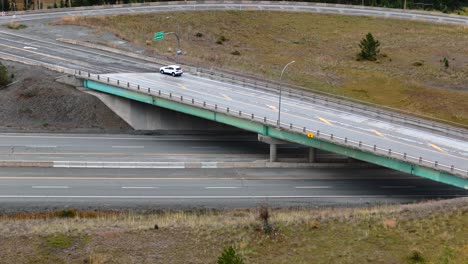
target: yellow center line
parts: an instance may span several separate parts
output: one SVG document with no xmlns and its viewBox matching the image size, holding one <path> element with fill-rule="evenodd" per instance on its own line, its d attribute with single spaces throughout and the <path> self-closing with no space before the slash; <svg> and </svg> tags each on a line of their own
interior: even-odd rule
<svg viewBox="0 0 468 264">
<path fill-rule="evenodd" d="M 380 136 L 384 138 L 386 137 L 383 135 L 383 134 L 376 130 L 372 129 L 371 131 Z"/>
<path fill-rule="evenodd" d="M 447 152 L 438 146 L 434 144 L 430 143 L 428 143 L 428 145 L 437 150 L 445 154 L 449 154 Z"/>
<path fill-rule="evenodd" d="M 320 117 L 319 116 L 319 120 L 320 120 L 328 125 L 333 126 L 327 119 Z"/>
<path fill-rule="evenodd" d="M 395 140 L 390 140 L 392 139 L 385 138 L 386 141 L 412 147 L 414 148 L 436 153 L 441 153 L 427 148 L 423 148 L 416 145 L 409 144 Z M 342 130 L 345 130 L 364 135 L 371 137 L 378 137 L 374 134 L 368 133 L 357 130 L 352 129 L 343 127 Z M 221 98 L 223 97 L 212 94 L 203 92 L 193 89 L 188 89 L 189 91 L 203 95 L 207 95 L 216 98 Z M 298 118 L 304 120 L 308 121 L 317 122 L 316 120 L 309 118 L 289 113 L 283 113 L 286 115 Z M 258 105 L 245 102 L 241 101 L 233 101 L 243 105 L 247 105 L 255 108 L 266 109 Z M 174 86 L 170 84 L 165 83 L 152 79 L 142 78 L 144 79 L 167 86 Z M 444 155 L 464 160 L 468 160 L 468 158 L 465 158 L 458 156 L 443 153 Z M 294 106 L 300 108 L 305 109 L 307 108 L 296 105 L 295 104 Z M 320 117 L 321 121 L 326 123 L 326 119 L 322 120 Z M 272 99 L 264 99 L 270 101 Z M 328 124 L 331 125 L 333 124 Z"/>
<path fill-rule="evenodd" d="M 221 94 L 224 98 L 228 100 L 232 100 L 232 98 L 224 94 Z"/>
<path fill-rule="evenodd" d="M 277 110 L 277 108 L 275 106 L 271 105 L 265 105 L 271 109 L 275 110 L 276 112 Z"/>
</svg>

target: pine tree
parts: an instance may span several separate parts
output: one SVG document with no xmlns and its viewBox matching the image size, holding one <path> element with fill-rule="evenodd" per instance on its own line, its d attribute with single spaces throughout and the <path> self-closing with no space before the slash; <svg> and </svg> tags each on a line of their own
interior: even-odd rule
<svg viewBox="0 0 468 264">
<path fill-rule="evenodd" d="M 368 33 L 365 38 L 362 39 L 359 45 L 360 49 L 361 47 L 361 51 L 358 55 L 359 60 L 360 59 L 374 61 L 377 59 L 377 55 L 378 55 L 380 51 L 379 48 L 380 44 L 379 41 L 375 40 L 371 33 Z"/>
<path fill-rule="evenodd" d="M 220 264 L 244 264 L 244 262 L 242 258 L 236 253 L 232 246 L 229 246 L 231 247 L 225 249 L 222 254 L 218 259 L 217 263 Z"/>
</svg>

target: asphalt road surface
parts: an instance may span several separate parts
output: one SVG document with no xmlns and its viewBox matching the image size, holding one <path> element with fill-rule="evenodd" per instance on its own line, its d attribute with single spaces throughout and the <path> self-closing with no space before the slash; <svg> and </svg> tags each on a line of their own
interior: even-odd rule
<svg viewBox="0 0 468 264">
<path fill-rule="evenodd" d="M 274 207 L 297 206 L 305 207 L 326 206 L 360 206 L 368 204 L 389 203 L 402 203 L 433 199 L 443 199 L 468 196 L 468 190 L 458 188 L 390 170 L 378 168 L 362 170 L 358 169 L 194 169 L 160 169 L 156 170 L 140 169 L 68 169 L 46 168 L 1 168 L 0 173 L 0 211 L 7 212 L 53 209 L 68 207 L 83 209 L 121 209 L 154 210 L 168 208 L 176 209 L 185 208 L 224 208 L 255 207 L 263 204 Z"/>
<path fill-rule="evenodd" d="M 420 157 L 427 160 L 438 161 L 439 164 L 452 165 L 460 169 L 468 170 L 468 143 L 465 138 L 455 138 L 448 135 L 443 135 L 424 129 L 377 119 L 369 115 L 343 111 L 308 101 L 289 97 L 285 95 L 282 99 L 281 106 L 281 123 L 292 124 L 299 127 L 305 127 L 309 130 L 344 138 L 372 146 L 374 145 L 384 149 L 389 149 L 395 152 L 405 153 L 409 156 Z M 242 112 L 246 116 L 254 115 L 261 118 L 265 117 L 271 120 L 278 120 L 278 95 L 276 91 L 261 90 L 199 77 L 188 73 L 179 78 L 156 73 L 118 73 L 101 75 L 101 81 L 109 78 L 114 81 L 118 80 L 122 83 L 128 83 L 135 88 L 139 85 L 144 93 L 148 87 L 152 89 L 151 93 L 156 95 L 160 91 L 165 94 L 171 94 L 175 98 L 185 97 L 185 103 L 190 105 L 192 98 L 200 104 L 204 102 L 225 109 L 229 108 L 232 113 Z"/>
</svg>

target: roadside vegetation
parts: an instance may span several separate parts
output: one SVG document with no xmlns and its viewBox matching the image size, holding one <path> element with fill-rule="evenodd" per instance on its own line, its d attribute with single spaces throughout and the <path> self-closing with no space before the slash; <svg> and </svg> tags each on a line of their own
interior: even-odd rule
<svg viewBox="0 0 468 264">
<path fill-rule="evenodd" d="M 0 89 L 2 88 L 10 83 L 13 76 L 14 75 L 10 75 L 6 67 L 0 62 Z"/>
<path fill-rule="evenodd" d="M 179 23 L 182 51 L 181 62 L 202 67 L 224 68 L 262 76 L 270 79 L 277 80 L 284 65 L 293 59 L 297 62 L 285 73 L 283 80 L 308 88 L 366 101 L 373 103 L 463 124 L 468 124 L 468 45 L 459 45 L 468 42 L 468 27 L 376 18 L 305 13 L 237 11 L 208 11 L 204 12 L 187 12 L 91 17 L 67 17 L 56 23 L 88 26 L 99 30 L 112 32 L 123 39 L 145 47 L 149 52 L 166 56 L 175 60 L 176 38 L 170 35 L 160 41 L 153 41 L 154 33 L 160 31 L 176 31 Z M 359 43 L 369 32 L 380 42 L 380 52 L 375 61 L 357 60 L 356 55 L 360 52 Z M 449 62 L 449 67 L 445 67 L 444 58 Z"/>
<path fill-rule="evenodd" d="M 410 205 L 385 205 L 367 208 L 277 209 L 262 208 L 225 211 L 192 211 L 188 212 L 162 211 L 155 213 L 76 211 L 70 208 L 64 211 L 44 213 L 25 213 L 0 216 L 0 258 L 3 263 L 217 263 L 228 263 L 228 259 L 238 261 L 230 263 L 441 263 L 451 264 L 465 263 L 468 258 L 468 199 L 462 198 L 456 200 L 436 201 Z"/>
<path fill-rule="evenodd" d="M 4 25 L 10 29 L 18 30 L 21 29 L 27 28 L 27 26 L 26 25 L 14 22 L 9 22 L 11 23 L 6 23 L 8 24 Z"/>
</svg>

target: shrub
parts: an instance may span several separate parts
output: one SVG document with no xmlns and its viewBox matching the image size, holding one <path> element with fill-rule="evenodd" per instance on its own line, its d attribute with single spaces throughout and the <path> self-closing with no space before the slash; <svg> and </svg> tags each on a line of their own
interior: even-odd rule
<svg viewBox="0 0 468 264">
<path fill-rule="evenodd" d="M 365 38 L 362 39 L 359 45 L 360 49 L 361 47 L 361 51 L 358 55 L 359 60 L 360 59 L 374 61 L 377 59 L 377 55 L 378 55 L 380 51 L 379 48 L 380 44 L 379 41 L 375 40 L 371 33 L 368 33 Z"/>
<path fill-rule="evenodd" d="M 0 63 L 0 87 L 2 87 L 8 85 L 10 83 L 10 79 L 8 75 L 8 71 L 6 67 Z"/>
<path fill-rule="evenodd" d="M 270 234 L 272 231 L 272 227 L 269 222 L 270 215 L 268 207 L 264 206 L 263 205 L 260 209 L 260 216 L 259 214 L 260 220 L 261 220 L 263 225 L 263 229 L 266 234 Z"/>
<path fill-rule="evenodd" d="M 203 37 L 203 34 L 200 32 L 198 32 L 194 35 L 199 38 Z"/>
<path fill-rule="evenodd" d="M 71 208 L 72 209 L 64 209 L 56 213 L 57 217 L 64 218 L 72 218 L 77 216 L 77 211 L 75 209 Z"/>
<path fill-rule="evenodd" d="M 421 62 L 415 62 L 411 65 L 416 66 L 421 66 L 424 64 Z"/>
<path fill-rule="evenodd" d="M 449 66 L 449 61 L 445 56 L 442 61 L 443 64 L 445 68 L 448 68 Z"/>
<path fill-rule="evenodd" d="M 9 23 L 8 22 L 7 26 L 9 29 L 13 29 L 17 30 L 27 28 L 27 26 L 26 25 L 13 22 Z"/>
<path fill-rule="evenodd" d="M 220 264 L 244 264 L 244 262 L 241 256 L 239 256 L 233 248 L 231 245 L 230 247 L 224 250 L 222 254 L 218 259 L 217 263 Z"/>
<path fill-rule="evenodd" d="M 409 259 L 411 262 L 412 263 L 425 263 L 425 260 L 420 251 L 416 249 L 413 249 L 410 254 Z"/>
<path fill-rule="evenodd" d="M 240 56 L 240 52 L 236 50 L 232 52 L 231 53 L 231 54 L 236 56 Z"/>
</svg>

